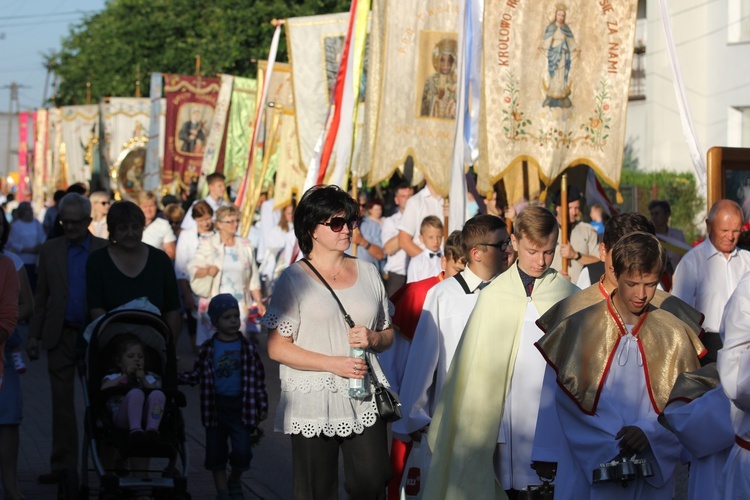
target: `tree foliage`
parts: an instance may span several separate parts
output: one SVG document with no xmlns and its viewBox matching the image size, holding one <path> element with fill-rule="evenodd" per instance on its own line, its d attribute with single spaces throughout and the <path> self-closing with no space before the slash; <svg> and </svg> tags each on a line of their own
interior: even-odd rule
<svg viewBox="0 0 750 500">
<path fill-rule="evenodd" d="M 638 211 L 648 216 L 648 204 L 651 200 L 652 190 L 655 185 L 658 189 L 658 198 L 669 202 L 671 207 L 671 226 L 681 229 L 684 233 L 688 243 L 694 241 L 705 231 L 704 226 L 696 226 L 696 219 L 700 212 L 705 210 L 705 200 L 699 194 L 694 175 L 690 173 L 679 173 L 664 171 L 646 172 L 628 169 L 622 169 L 621 186 L 638 186 L 638 199 L 637 203 Z"/>
<path fill-rule="evenodd" d="M 104 10 L 86 18 L 78 25 L 71 28 L 53 65 L 61 81 L 54 99 L 55 106 L 86 102 L 86 84 L 90 81 L 92 102 L 107 96 L 135 96 L 137 74 L 139 69 L 142 95 L 148 96 L 150 72 L 195 74 L 197 53 L 201 58 L 201 74 L 205 76 L 223 73 L 249 77 L 256 76 L 257 60 L 267 58 L 274 29 L 269 20 L 347 11 L 351 2 L 344 0 L 108 0 Z M 282 35 L 278 60 L 286 61 L 286 43 Z"/>
</svg>

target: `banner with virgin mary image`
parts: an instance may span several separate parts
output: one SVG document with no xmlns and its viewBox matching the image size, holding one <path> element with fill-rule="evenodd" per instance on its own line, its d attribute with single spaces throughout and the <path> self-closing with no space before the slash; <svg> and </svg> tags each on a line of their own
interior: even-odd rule
<svg viewBox="0 0 750 500">
<path fill-rule="evenodd" d="M 458 70 L 458 45 L 459 1 L 431 0 L 381 0 L 373 3 L 373 40 L 370 71 L 373 76 L 369 84 L 377 87 L 367 94 L 369 108 L 366 131 L 369 137 L 364 143 L 370 150 L 361 156 L 362 170 L 370 172 L 369 185 L 389 179 L 395 169 L 402 167 L 409 155 L 413 158 L 414 166 L 423 173 L 441 195 L 448 195 L 457 110 Z M 370 120 L 375 112 L 375 124 Z"/>
<path fill-rule="evenodd" d="M 164 92 L 166 103 L 166 140 L 162 180 L 164 186 L 172 185 L 170 189 L 173 193 L 179 188 L 186 189 L 199 178 L 201 167 L 220 87 L 220 79 L 203 77 L 164 74 Z"/>
<path fill-rule="evenodd" d="M 609 184 L 617 190 L 619 183 L 626 124 L 626 111 L 632 64 L 637 3 L 630 0 L 569 1 L 487 0 L 484 21 L 484 66 L 480 139 L 480 155 L 488 160 L 489 182 L 493 183 L 524 160 L 537 167 L 542 181 L 548 185 L 567 168 L 579 164 L 589 165 Z"/>
</svg>

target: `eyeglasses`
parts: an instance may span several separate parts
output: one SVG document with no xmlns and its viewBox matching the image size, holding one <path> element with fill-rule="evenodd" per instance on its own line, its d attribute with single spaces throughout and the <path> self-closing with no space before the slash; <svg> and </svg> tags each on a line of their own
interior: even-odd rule
<svg viewBox="0 0 750 500">
<path fill-rule="evenodd" d="M 236 219 L 231 219 L 229 220 L 217 220 L 217 222 L 225 223 L 230 224 L 238 224 L 240 220 Z"/>
<path fill-rule="evenodd" d="M 506 240 L 501 242 L 495 243 L 479 243 L 476 245 L 483 245 L 493 247 L 498 249 L 502 252 L 505 252 L 510 245 L 511 243 L 511 239 L 509 238 Z"/>
<path fill-rule="evenodd" d="M 90 220 L 90 217 L 84 217 L 86 218 L 78 219 L 79 220 L 71 219 L 60 219 L 58 223 L 62 226 L 71 225 L 80 226 L 78 225 L 88 224 Z"/>
<path fill-rule="evenodd" d="M 348 220 L 342 217 L 334 217 L 328 222 L 322 222 L 318 224 L 330 227 L 332 231 L 338 233 L 342 231 L 345 225 L 348 226 L 349 230 L 353 230 L 357 228 L 359 223 L 359 220 L 355 218 Z"/>
</svg>

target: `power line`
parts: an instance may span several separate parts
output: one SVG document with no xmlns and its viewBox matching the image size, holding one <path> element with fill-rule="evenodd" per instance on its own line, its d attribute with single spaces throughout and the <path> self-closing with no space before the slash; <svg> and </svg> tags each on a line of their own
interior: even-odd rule
<svg viewBox="0 0 750 500">
<path fill-rule="evenodd" d="M 5 28 L 12 28 L 32 26 L 36 26 L 53 24 L 66 23 L 70 23 L 78 21 L 82 21 L 80 17 L 74 17 L 76 18 L 54 20 L 38 22 L 32 22 L 12 24 L 0 25 L 0 29 Z"/>
<path fill-rule="evenodd" d="M 86 11 L 78 10 L 75 11 L 71 11 L 54 13 L 34 14 L 28 15 L 6 16 L 0 16 L 0 21 L 12 20 L 21 19 L 35 19 L 49 17 L 54 17 L 77 14 L 86 14 L 99 12 L 95 10 L 88 10 Z"/>
</svg>

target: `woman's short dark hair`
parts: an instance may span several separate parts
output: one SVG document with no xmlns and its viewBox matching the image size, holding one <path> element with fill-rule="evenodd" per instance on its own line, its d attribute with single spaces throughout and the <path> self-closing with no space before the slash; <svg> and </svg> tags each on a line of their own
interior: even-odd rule
<svg viewBox="0 0 750 500">
<path fill-rule="evenodd" d="M 324 222 L 332 217 L 344 213 L 343 217 L 349 220 L 359 218 L 359 204 L 348 193 L 337 186 L 316 185 L 307 190 L 302 197 L 294 213 L 294 231 L 301 251 L 305 255 L 309 254 L 313 247 L 312 234 L 319 223 Z"/>
<path fill-rule="evenodd" d="M 140 207 L 134 203 L 129 201 L 119 201 L 112 204 L 107 215 L 107 225 L 109 229 L 109 239 L 113 242 L 113 234 L 117 226 L 122 225 L 126 225 L 134 222 L 139 223 L 143 228 L 146 225 L 145 216 Z"/>
</svg>

